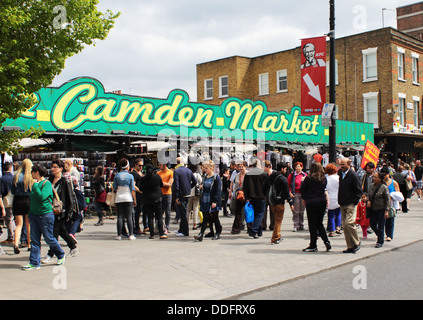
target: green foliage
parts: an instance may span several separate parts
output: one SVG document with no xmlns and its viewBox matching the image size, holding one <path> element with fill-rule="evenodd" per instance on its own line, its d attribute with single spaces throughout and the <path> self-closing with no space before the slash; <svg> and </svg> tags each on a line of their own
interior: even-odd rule
<svg viewBox="0 0 423 320">
<path fill-rule="evenodd" d="M 121 13 L 113 14 L 109 9 L 104 13 L 97 11 L 98 0 L 64 0 L 60 1 L 20 0 L 0 0 L 0 127 L 7 118 L 17 119 L 26 110 L 33 106 L 37 102 L 32 94 L 42 88 L 51 84 L 55 76 L 59 74 L 64 67 L 66 59 L 80 52 L 87 45 L 93 44 L 95 39 L 104 40 L 113 26 L 116 19 Z M 13 131 L 0 134 L 1 143 L 0 151 L 8 151 L 18 139 L 30 136 L 39 136 L 39 129 L 33 128 L 24 133 Z"/>
</svg>

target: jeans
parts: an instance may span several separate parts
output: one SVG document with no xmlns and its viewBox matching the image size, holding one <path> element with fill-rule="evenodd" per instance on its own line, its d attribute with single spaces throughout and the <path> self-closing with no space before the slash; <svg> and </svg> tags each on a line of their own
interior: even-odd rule
<svg viewBox="0 0 423 320">
<path fill-rule="evenodd" d="M 252 223 L 251 228 L 249 231 L 249 235 L 252 236 L 256 235 L 261 236 L 262 236 L 262 230 L 261 223 L 263 219 L 265 208 L 266 202 L 264 198 L 252 198 L 254 199 L 250 199 L 250 204 L 251 203 L 254 209 L 254 220 Z"/>
<path fill-rule="evenodd" d="M 123 227 L 125 218 L 127 222 L 129 235 L 133 235 L 133 227 L 132 212 L 133 202 L 119 202 L 121 203 L 116 203 L 117 213 L 117 232 L 118 236 L 121 236 L 122 234 Z"/>
<path fill-rule="evenodd" d="M 142 195 L 137 192 L 136 195 L 136 206 L 134 209 L 134 232 L 140 232 L 140 217 L 143 210 Z"/>
<path fill-rule="evenodd" d="M 72 250 L 76 248 L 76 243 L 74 239 L 68 234 L 70 234 L 67 230 L 65 226 L 66 222 L 62 219 L 55 217 L 53 228 L 53 235 L 57 240 L 59 236 L 60 235 L 63 240 L 67 243 L 68 247 Z M 49 252 L 48 250 L 48 255 L 51 257 L 55 256 L 54 255 L 54 251 L 50 248 Z"/>
<path fill-rule="evenodd" d="M 380 210 L 371 210 L 370 221 L 370 225 L 373 230 L 377 236 L 377 243 L 383 245 L 384 241 L 385 215 L 384 217 L 385 211 L 386 210 L 382 209 Z"/>
<path fill-rule="evenodd" d="M 332 232 L 336 230 L 336 227 L 341 227 L 341 212 L 340 208 L 336 208 L 338 209 L 328 210 L 328 228 L 327 226 L 328 231 Z"/>
<path fill-rule="evenodd" d="M 49 246 L 51 251 L 55 255 L 60 259 L 64 257 L 65 253 L 56 239 L 53 234 L 53 227 L 55 218 L 52 212 L 47 214 L 41 215 L 37 215 L 29 214 L 30 224 L 31 248 L 29 260 L 33 266 L 40 266 L 41 250 L 41 235 L 44 239 Z"/>
<path fill-rule="evenodd" d="M 172 195 L 173 194 L 163 194 L 162 197 L 162 210 L 164 214 L 165 220 L 164 222 L 166 230 L 167 228 L 168 230 L 170 226 L 171 214 L 172 196 Z"/>
<path fill-rule="evenodd" d="M 181 204 L 176 204 L 175 208 L 179 216 L 180 222 L 178 233 L 181 233 L 188 237 L 189 233 L 189 230 L 187 212 L 187 206 L 189 199 L 189 197 L 182 197 L 179 199 L 180 203 Z"/>
<path fill-rule="evenodd" d="M 395 221 L 395 217 L 391 218 L 386 219 L 385 224 L 385 230 L 386 236 L 392 239 L 393 239 L 394 227 Z"/>
<path fill-rule="evenodd" d="M 310 237 L 310 248 L 317 248 L 317 242 L 318 234 L 322 239 L 324 243 L 329 242 L 325 229 L 323 225 L 323 219 L 325 214 L 326 206 L 326 202 L 322 202 L 318 203 L 306 204 L 307 215 Z"/>
<path fill-rule="evenodd" d="M 160 236 L 164 236 L 163 223 L 161 201 L 157 201 L 159 202 L 151 203 L 146 203 L 143 205 L 144 213 L 148 216 L 149 228 L 150 236 L 153 237 L 155 233 L 154 227 L 155 223 L 155 218 L 158 224 L 158 231 Z"/>
</svg>

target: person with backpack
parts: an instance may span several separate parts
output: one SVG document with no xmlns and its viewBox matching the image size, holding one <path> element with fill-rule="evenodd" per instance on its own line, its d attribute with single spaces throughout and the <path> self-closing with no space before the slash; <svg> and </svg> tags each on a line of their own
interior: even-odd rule
<svg viewBox="0 0 423 320">
<path fill-rule="evenodd" d="M 276 168 L 269 177 L 264 186 L 265 191 L 267 195 L 267 200 L 269 204 L 274 215 L 274 226 L 271 241 L 272 244 L 279 244 L 281 240 L 281 236 L 280 231 L 285 209 L 285 199 L 289 204 L 291 210 L 294 210 L 293 200 L 289 193 L 289 188 L 287 180 L 285 177 L 285 173 L 287 169 L 287 164 L 280 162 L 276 164 Z"/>
</svg>

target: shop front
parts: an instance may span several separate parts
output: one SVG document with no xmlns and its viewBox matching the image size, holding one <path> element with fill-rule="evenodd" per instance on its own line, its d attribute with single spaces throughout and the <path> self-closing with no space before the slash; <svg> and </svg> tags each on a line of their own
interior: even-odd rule
<svg viewBox="0 0 423 320">
<path fill-rule="evenodd" d="M 391 133 L 393 134 L 375 135 L 375 143 L 381 151 L 381 157 L 385 158 L 393 163 L 396 168 L 400 160 L 408 163 L 410 163 L 418 159 L 423 159 L 423 134 L 411 133 Z"/>
</svg>

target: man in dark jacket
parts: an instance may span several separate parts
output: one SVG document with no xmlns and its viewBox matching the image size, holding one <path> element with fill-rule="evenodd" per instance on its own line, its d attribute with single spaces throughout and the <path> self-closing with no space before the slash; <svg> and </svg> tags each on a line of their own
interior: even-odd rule
<svg viewBox="0 0 423 320">
<path fill-rule="evenodd" d="M 183 159 L 178 157 L 178 161 L 181 166 L 177 168 L 174 172 L 174 180 L 173 185 L 176 199 L 175 200 L 175 209 L 178 211 L 180 220 L 180 226 L 177 234 L 176 235 L 180 237 L 189 235 L 189 230 L 187 212 L 187 206 L 191 192 L 191 190 L 197 183 L 197 181 L 191 170 L 184 166 Z"/>
<path fill-rule="evenodd" d="M 259 159 L 253 159 L 250 166 L 250 170 L 246 173 L 243 184 L 243 188 L 245 199 L 251 203 L 254 209 L 254 220 L 249 230 L 249 234 L 251 237 L 258 238 L 262 236 L 262 230 L 261 223 L 263 218 L 265 207 L 265 202 L 266 194 L 265 196 L 264 186 L 269 176 L 258 165 Z"/>
<path fill-rule="evenodd" d="M 12 172 L 13 168 L 13 164 L 9 162 L 5 162 L 3 167 L 4 171 L 4 175 L 0 178 L 1 192 L 1 196 L 3 197 L 7 196 L 8 193 L 11 188 L 12 182 L 14 176 Z M 13 244 L 14 238 L 14 232 L 16 227 L 15 225 L 14 218 L 12 210 L 12 207 L 6 207 L 5 210 L 5 223 L 7 228 L 8 234 L 8 238 L 4 241 L 7 243 L 12 242 Z"/>
<path fill-rule="evenodd" d="M 362 193 L 361 182 L 356 172 L 351 167 L 351 160 L 348 158 L 342 158 L 340 164 L 341 168 L 338 172 L 339 178 L 338 202 L 340 206 L 345 239 L 347 244 L 347 249 L 342 252 L 347 253 L 356 253 L 359 249 L 361 243 L 355 226 L 356 216 L 356 206 L 360 200 Z"/>
<path fill-rule="evenodd" d="M 292 211 L 293 209 L 293 198 L 290 197 L 288 183 L 285 174 L 287 169 L 287 165 L 283 162 L 279 162 L 276 167 L 276 171 L 273 171 L 266 182 L 264 187 L 272 210 L 274 214 L 275 219 L 272 237 L 271 242 L 273 244 L 279 244 L 281 240 L 281 236 L 280 232 L 285 208 L 285 200 L 287 200 Z M 272 196 L 272 193 L 278 197 L 275 200 Z M 274 188 L 274 192 L 270 190 Z"/>
</svg>

